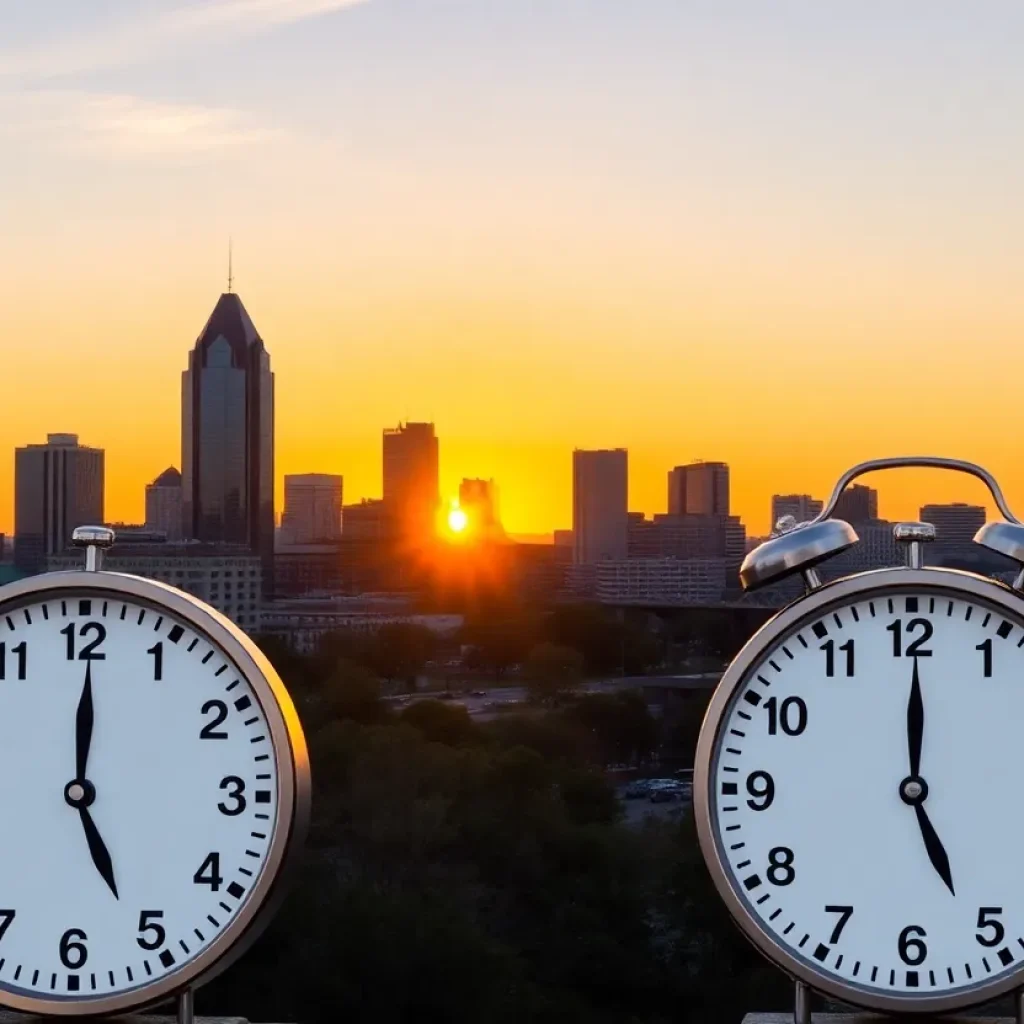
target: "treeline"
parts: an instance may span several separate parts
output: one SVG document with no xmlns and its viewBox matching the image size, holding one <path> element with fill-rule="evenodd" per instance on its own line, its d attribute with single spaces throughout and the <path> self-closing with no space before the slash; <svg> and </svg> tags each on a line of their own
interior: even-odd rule
<svg viewBox="0 0 1024 1024">
<path fill-rule="evenodd" d="M 749 1009 L 785 1009 L 790 987 L 741 940 L 711 889 L 689 820 L 630 828 L 622 823 L 620 806 L 599 765 L 644 754 L 656 740 L 656 728 L 638 697 L 624 694 L 570 701 L 556 708 L 478 725 L 459 707 L 432 700 L 395 712 L 380 696 L 380 677 L 372 669 L 326 647 L 317 657 L 304 658 L 269 643 L 263 645 L 292 691 L 309 739 L 314 785 L 313 822 L 302 867 L 280 914 L 250 952 L 196 998 L 202 1014 L 244 1014 L 254 1021 L 474 1022 L 588 1022 L 736 1022 Z"/>
</svg>

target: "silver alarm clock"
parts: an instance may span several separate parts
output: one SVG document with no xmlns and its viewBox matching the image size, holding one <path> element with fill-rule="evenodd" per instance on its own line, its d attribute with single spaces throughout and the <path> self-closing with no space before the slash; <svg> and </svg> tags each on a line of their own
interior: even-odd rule
<svg viewBox="0 0 1024 1024">
<path fill-rule="evenodd" d="M 760 628 L 728 668 L 711 700 L 696 751 L 694 798 L 700 845 L 716 886 L 739 927 L 758 949 L 797 981 L 797 1019 L 808 1019 L 807 987 L 860 1007 L 892 1013 L 941 1013 L 979 1004 L 1024 986 L 1024 818 L 1019 803 L 1024 774 L 1024 602 L 1020 588 L 972 573 L 924 566 L 923 547 L 935 530 L 923 522 L 898 524 L 895 536 L 908 547 L 908 567 L 861 572 L 822 586 L 814 567 L 858 542 L 852 526 L 830 517 L 846 485 L 867 471 L 907 466 L 947 468 L 972 474 L 986 483 L 1005 521 L 986 524 L 974 539 L 984 547 L 1024 563 L 1024 527 L 1012 514 L 994 478 L 979 466 L 947 459 L 916 457 L 865 462 L 844 474 L 819 517 L 767 541 L 746 557 L 740 579 L 748 590 L 800 573 L 807 592 Z"/>
<path fill-rule="evenodd" d="M 179 997 L 179 1020 L 191 1018 L 191 990 L 233 961 L 258 934 L 280 894 L 284 868 L 302 841 L 309 810 L 309 770 L 302 730 L 288 694 L 270 663 L 240 629 L 213 609 L 182 591 L 150 580 L 97 570 L 100 552 L 114 537 L 106 528 L 76 530 L 76 542 L 87 547 L 87 570 L 43 574 L 0 588 L 0 801 L 5 831 L 0 847 L 0 1005 L 40 1015 L 91 1015 L 121 1013 Z"/>
</svg>

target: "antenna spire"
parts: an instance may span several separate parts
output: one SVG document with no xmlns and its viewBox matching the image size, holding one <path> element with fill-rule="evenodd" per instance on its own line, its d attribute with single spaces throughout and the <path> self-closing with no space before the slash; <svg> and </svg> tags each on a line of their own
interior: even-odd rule
<svg viewBox="0 0 1024 1024">
<path fill-rule="evenodd" d="M 233 245 L 232 240 L 229 236 L 228 265 L 228 269 L 227 290 L 229 294 L 233 292 Z"/>
</svg>

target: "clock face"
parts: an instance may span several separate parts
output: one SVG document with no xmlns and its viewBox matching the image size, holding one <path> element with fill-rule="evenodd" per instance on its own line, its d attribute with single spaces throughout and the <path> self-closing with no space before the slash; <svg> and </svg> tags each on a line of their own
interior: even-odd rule
<svg viewBox="0 0 1024 1024">
<path fill-rule="evenodd" d="M 800 609 L 748 663 L 717 722 L 707 779 L 708 830 L 721 871 L 715 882 L 728 889 L 736 916 L 760 946 L 821 987 L 862 1005 L 891 1009 L 898 1003 L 944 999 L 962 1005 L 1024 968 L 1024 816 L 1020 814 L 1021 724 L 1024 720 L 1024 618 L 1015 611 L 1020 600 L 983 581 L 968 591 L 922 585 L 891 589 L 877 583 L 799 617 Z"/>
<path fill-rule="evenodd" d="M 0 994 L 60 1000 L 99 1000 L 156 986 L 209 951 L 242 912 L 257 886 L 273 845 L 278 815 L 278 766 L 268 718 L 255 689 L 216 640 L 164 608 L 98 591 L 40 593 L 0 607 L 0 802 L 5 831 L 0 847 Z"/>
</svg>

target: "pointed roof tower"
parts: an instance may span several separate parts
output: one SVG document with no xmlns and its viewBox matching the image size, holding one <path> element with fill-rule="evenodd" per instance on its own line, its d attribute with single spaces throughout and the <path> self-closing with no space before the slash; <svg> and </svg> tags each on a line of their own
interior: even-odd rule
<svg viewBox="0 0 1024 1024">
<path fill-rule="evenodd" d="M 226 292 L 221 295 L 214 309 L 199 336 L 196 347 L 204 351 L 221 336 L 230 344 L 234 358 L 235 365 L 242 366 L 247 365 L 250 358 L 249 351 L 254 345 L 264 349 L 263 342 L 256 329 L 238 294 L 233 292 Z"/>
</svg>

